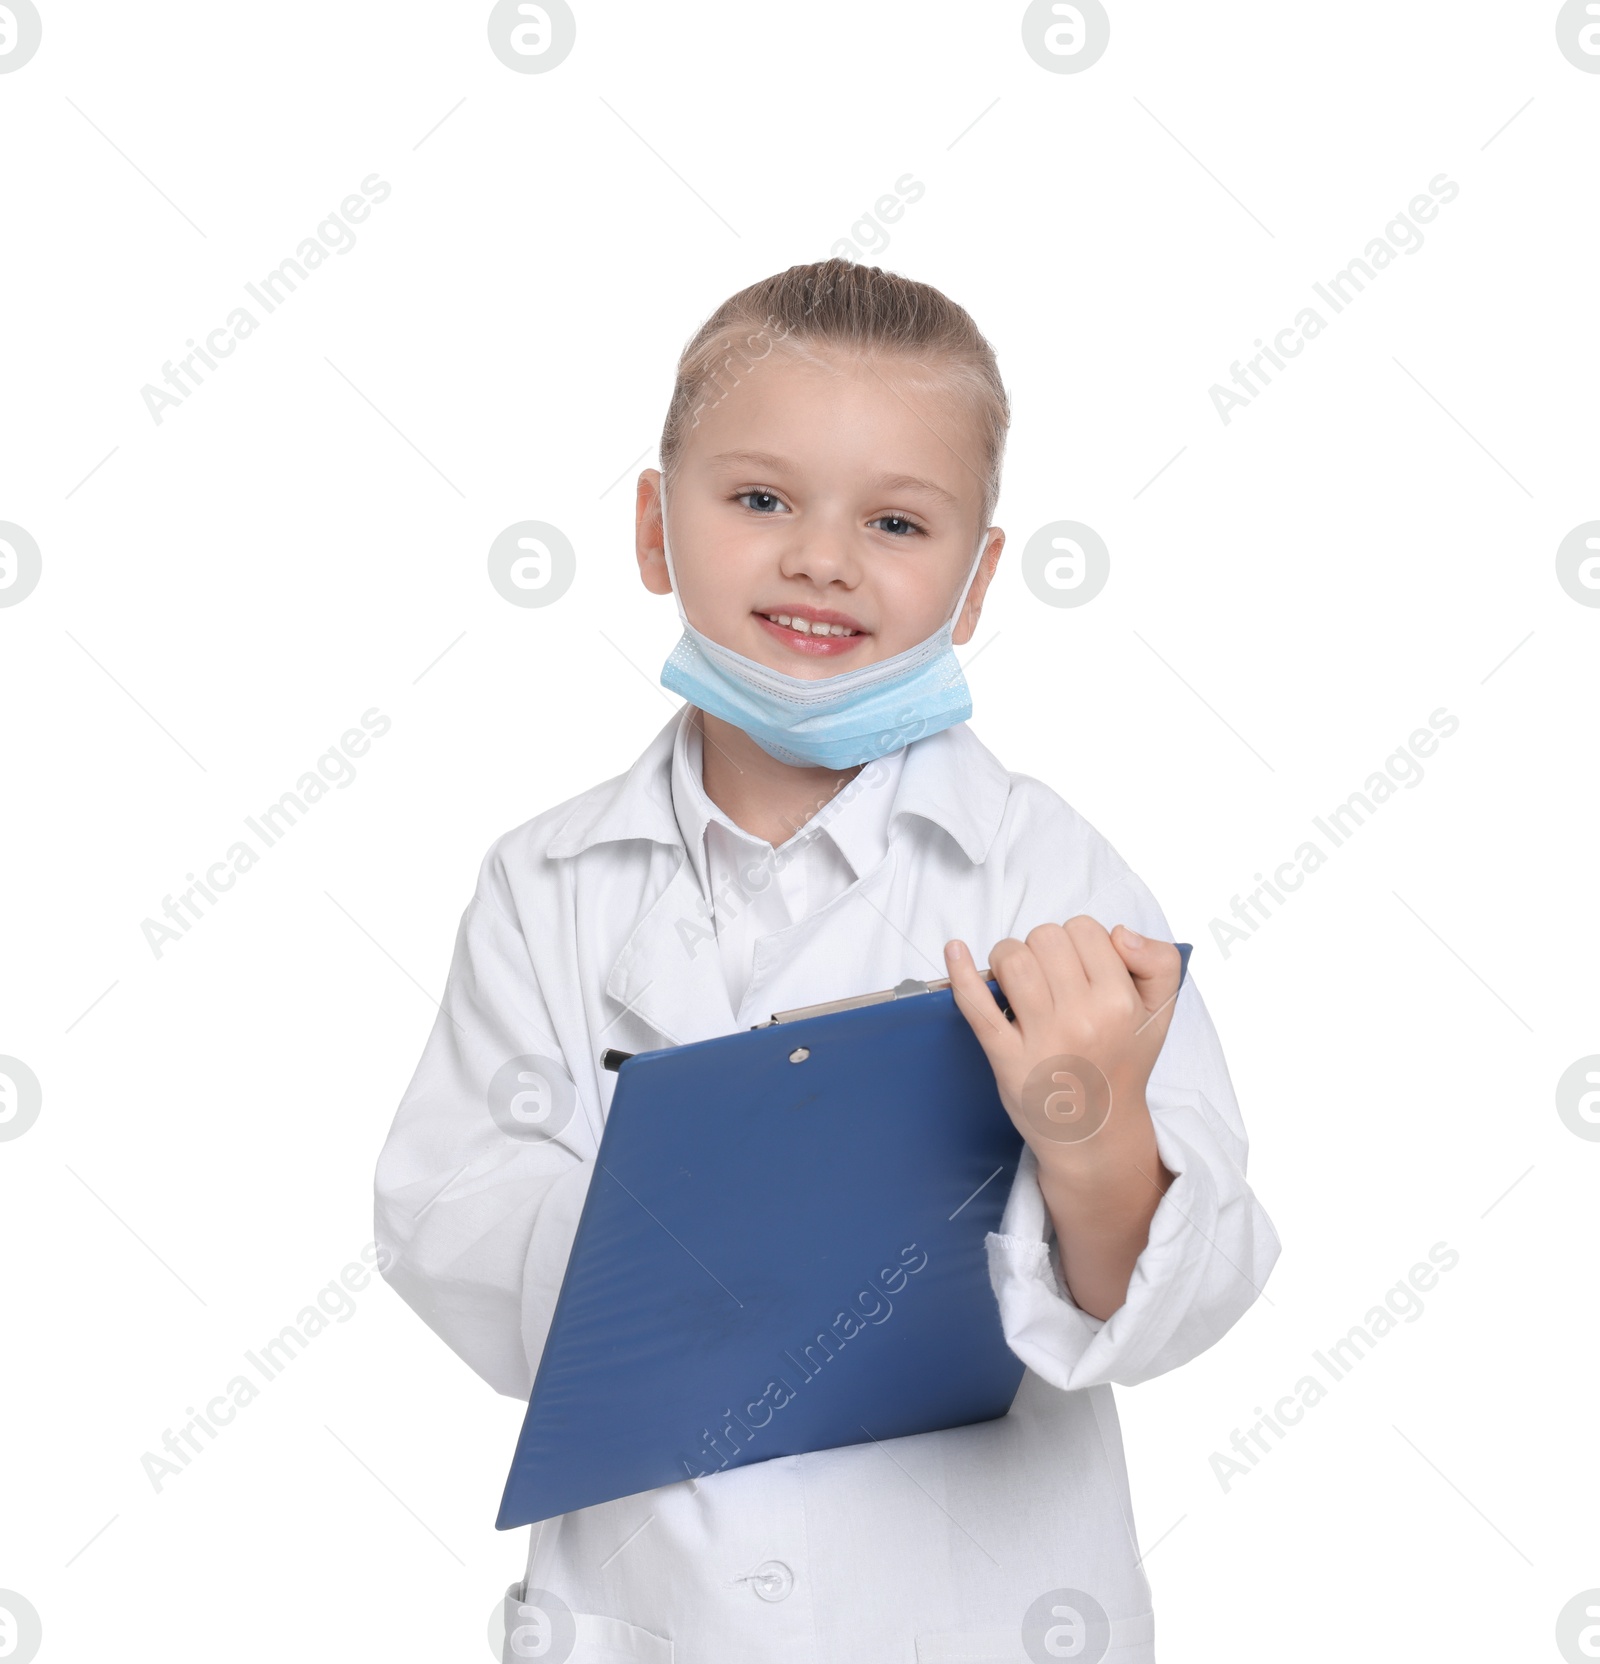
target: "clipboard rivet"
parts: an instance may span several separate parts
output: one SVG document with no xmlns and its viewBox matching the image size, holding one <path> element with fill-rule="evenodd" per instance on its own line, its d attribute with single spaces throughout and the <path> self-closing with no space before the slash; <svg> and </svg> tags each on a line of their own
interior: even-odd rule
<svg viewBox="0 0 1600 1664">
<path fill-rule="evenodd" d="M 789 1062 L 794 1063 L 801 1063 L 807 1060 L 811 1054 L 809 1048 L 804 1046 L 798 1046 L 789 1055 Z"/>
</svg>

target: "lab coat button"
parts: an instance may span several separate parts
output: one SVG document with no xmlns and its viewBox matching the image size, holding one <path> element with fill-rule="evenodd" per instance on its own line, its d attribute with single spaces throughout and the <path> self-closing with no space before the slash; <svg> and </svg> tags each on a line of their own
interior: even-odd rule
<svg viewBox="0 0 1600 1664">
<path fill-rule="evenodd" d="M 749 1579 L 752 1588 L 759 1597 L 771 1603 L 786 1599 L 794 1587 L 794 1579 L 791 1569 L 782 1561 L 770 1560 L 759 1565 Z"/>
</svg>

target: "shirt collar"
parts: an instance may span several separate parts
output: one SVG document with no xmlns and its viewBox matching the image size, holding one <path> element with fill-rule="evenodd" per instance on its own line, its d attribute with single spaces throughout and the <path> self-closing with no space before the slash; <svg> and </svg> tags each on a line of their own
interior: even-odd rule
<svg viewBox="0 0 1600 1664">
<path fill-rule="evenodd" d="M 982 862 L 998 830 L 1010 788 L 1010 774 L 963 722 L 910 743 L 903 751 L 900 772 L 878 835 L 887 840 L 902 816 L 917 816 L 943 829 L 974 864 Z M 673 775 L 682 729 L 691 722 L 694 706 L 686 704 L 676 710 L 627 772 L 580 795 L 546 847 L 549 857 L 565 859 L 603 842 L 640 839 L 687 848 L 695 836 L 703 841 L 704 819 L 682 828 L 674 805 Z M 864 815 L 858 834 L 855 815 L 844 815 L 845 804 L 839 804 L 839 834 L 835 840 L 860 877 L 857 860 L 869 861 L 875 821 Z M 693 770 L 693 783 L 703 797 L 698 768 Z M 852 801 L 879 797 L 873 792 L 860 792 Z M 707 799 L 708 814 L 726 820 Z"/>
<path fill-rule="evenodd" d="M 789 850 L 826 833 L 859 880 L 882 860 L 888 849 L 888 825 L 905 755 L 903 749 L 862 770 L 779 845 L 773 845 L 739 826 L 707 796 L 703 781 L 704 734 L 691 709 L 676 728 L 670 770 L 670 783 L 675 817 L 704 892 L 710 892 L 706 830 L 713 823 L 722 826 L 730 836 L 764 855 L 775 849 Z"/>
</svg>

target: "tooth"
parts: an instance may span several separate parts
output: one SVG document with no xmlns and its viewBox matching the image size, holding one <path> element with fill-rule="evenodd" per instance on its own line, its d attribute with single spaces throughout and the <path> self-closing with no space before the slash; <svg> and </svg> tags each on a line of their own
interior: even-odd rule
<svg viewBox="0 0 1600 1664">
<path fill-rule="evenodd" d="M 779 613 L 762 615 L 771 621 L 783 626 L 789 627 L 800 633 L 841 637 L 852 636 L 858 632 L 848 626 L 818 622 L 812 623 L 798 616 Z"/>
</svg>

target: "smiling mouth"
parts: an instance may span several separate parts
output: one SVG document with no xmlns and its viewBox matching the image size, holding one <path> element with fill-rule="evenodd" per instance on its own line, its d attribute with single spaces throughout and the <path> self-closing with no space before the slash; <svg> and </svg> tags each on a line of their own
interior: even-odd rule
<svg viewBox="0 0 1600 1664">
<path fill-rule="evenodd" d="M 824 637 L 852 637 L 865 633 L 842 625 L 810 621 L 802 617 L 781 613 L 757 613 L 763 618 L 772 623 L 795 630 L 800 633 Z"/>
</svg>

